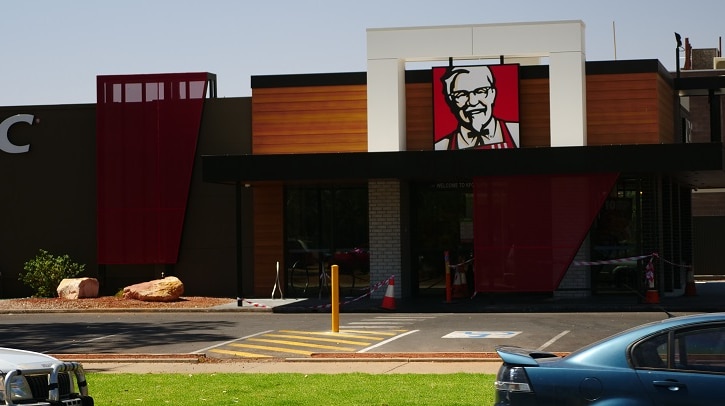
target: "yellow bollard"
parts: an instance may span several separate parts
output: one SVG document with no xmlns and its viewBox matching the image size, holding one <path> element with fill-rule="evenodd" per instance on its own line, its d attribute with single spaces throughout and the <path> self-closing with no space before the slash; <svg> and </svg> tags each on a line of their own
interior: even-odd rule
<svg viewBox="0 0 725 406">
<path fill-rule="evenodd" d="M 339 269 L 338 265 L 331 265 L 331 304 L 332 332 L 339 333 L 339 278 L 338 280 L 339 273 Z"/>
</svg>

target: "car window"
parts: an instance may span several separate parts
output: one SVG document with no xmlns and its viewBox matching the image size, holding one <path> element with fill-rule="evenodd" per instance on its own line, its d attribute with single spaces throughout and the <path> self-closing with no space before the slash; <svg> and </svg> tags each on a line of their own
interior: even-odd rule
<svg viewBox="0 0 725 406">
<path fill-rule="evenodd" d="M 690 330 L 675 333 L 674 337 L 673 360 L 675 369 L 708 372 L 725 373 L 725 327 L 719 326 L 718 327 Z"/>
<path fill-rule="evenodd" d="M 637 344 L 632 351 L 632 360 L 635 368 L 654 368 L 661 369 L 667 367 L 668 351 L 667 341 L 668 335 L 665 333 L 647 339 Z"/>
</svg>

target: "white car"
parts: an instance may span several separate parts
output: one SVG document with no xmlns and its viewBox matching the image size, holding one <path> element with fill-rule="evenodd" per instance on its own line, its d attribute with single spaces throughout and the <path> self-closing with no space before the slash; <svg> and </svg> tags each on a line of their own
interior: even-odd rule
<svg viewBox="0 0 725 406">
<path fill-rule="evenodd" d="M 81 364 L 76 362 L 64 362 L 50 356 L 34 352 L 0 347 L 0 405 L 47 406 L 61 405 L 66 406 L 94 406 L 93 398 L 89 396 L 84 372 Z"/>
</svg>

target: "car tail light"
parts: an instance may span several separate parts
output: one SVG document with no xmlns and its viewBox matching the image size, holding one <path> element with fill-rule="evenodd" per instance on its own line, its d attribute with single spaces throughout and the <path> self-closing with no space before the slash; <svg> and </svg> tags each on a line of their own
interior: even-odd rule
<svg viewBox="0 0 725 406">
<path fill-rule="evenodd" d="M 520 367 L 504 365 L 499 369 L 495 383 L 495 389 L 499 391 L 510 392 L 532 392 L 528 378 L 524 368 Z"/>
</svg>

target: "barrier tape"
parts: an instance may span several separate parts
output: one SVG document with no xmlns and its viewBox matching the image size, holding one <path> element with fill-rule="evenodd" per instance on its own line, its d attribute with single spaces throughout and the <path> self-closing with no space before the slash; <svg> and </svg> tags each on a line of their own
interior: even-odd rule
<svg viewBox="0 0 725 406">
<path fill-rule="evenodd" d="M 662 258 L 656 252 L 651 254 L 629 257 L 606 260 L 594 261 L 573 261 L 571 265 L 577 266 L 616 264 L 630 262 L 648 258 L 654 258 L 673 266 L 685 268 L 692 268 L 692 265 L 680 264 L 675 263 Z M 394 275 L 377 283 L 368 290 L 367 293 L 347 301 L 339 303 L 342 305 L 352 303 L 370 295 L 382 287 L 389 284 Z M 254 307 L 267 308 L 273 307 L 269 306 L 263 304 L 241 299 L 242 301 Z M 449 265 L 450 268 L 455 269 L 474 261 L 474 257 L 461 263 L 453 265 Z M 305 307 L 311 309 L 323 309 L 331 307 L 331 303 L 307 307 Z M 320 278 L 328 279 L 330 276 L 323 272 Z M 475 298 L 478 292 L 474 291 L 471 299 Z"/>
<path fill-rule="evenodd" d="M 462 263 L 449 265 L 449 268 L 454 269 L 459 268 L 457 267 L 462 267 L 467 264 L 473 262 L 474 259 L 472 258 L 463 262 Z"/>
<path fill-rule="evenodd" d="M 693 266 L 694 265 L 678 264 L 674 263 L 665 259 L 658 257 L 660 256 L 656 253 L 653 253 L 652 256 L 663 262 L 664 262 L 673 266 L 685 268 L 692 268 Z"/>
<path fill-rule="evenodd" d="M 610 264 L 614 264 L 634 261 L 651 257 L 657 254 L 651 254 L 649 255 L 645 255 L 623 258 L 613 259 L 609 260 L 591 261 L 573 261 L 572 264 L 574 266 L 597 265 Z"/>
<path fill-rule="evenodd" d="M 636 256 L 630 257 L 613 259 L 609 260 L 591 261 L 573 261 L 572 264 L 574 266 L 597 265 L 611 264 L 615 264 L 636 261 L 642 259 L 651 258 L 655 258 L 670 265 L 678 267 L 687 268 L 691 268 L 693 265 L 679 264 L 661 258 L 657 252 L 647 255 Z"/>
<path fill-rule="evenodd" d="M 370 295 L 377 290 L 384 286 L 387 286 L 390 282 L 390 278 L 391 280 L 394 276 L 392 275 L 384 280 L 377 283 L 369 289 L 366 293 L 362 295 L 344 302 L 341 302 L 340 305 L 352 303 Z M 260 303 L 250 301 L 245 299 L 240 300 L 254 307 L 265 308 L 272 308 L 272 306 L 268 306 Z M 332 303 L 329 303 L 321 305 L 307 307 L 305 308 L 312 309 L 323 309 L 331 307 Z M 240 301 L 239 297 L 237 300 Z"/>
</svg>

